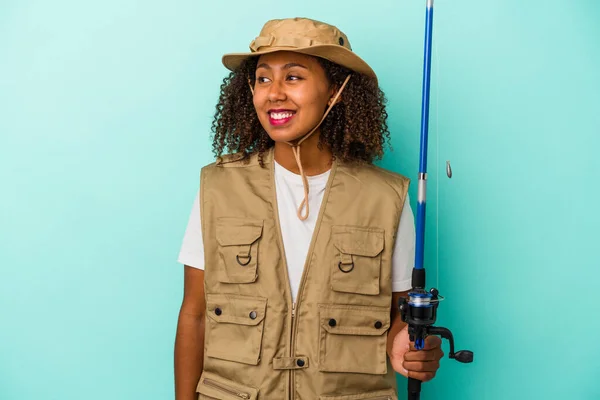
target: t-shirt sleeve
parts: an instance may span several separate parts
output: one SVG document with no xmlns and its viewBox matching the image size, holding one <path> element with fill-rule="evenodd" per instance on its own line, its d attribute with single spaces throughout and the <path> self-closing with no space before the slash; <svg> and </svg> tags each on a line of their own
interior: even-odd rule
<svg viewBox="0 0 600 400">
<path fill-rule="evenodd" d="M 415 222 L 413 213 L 411 208 L 408 193 L 405 202 L 401 216 L 397 234 L 392 261 L 392 292 L 400 292 L 412 289 L 412 271 L 414 266 L 416 233 L 415 232 Z"/>
<path fill-rule="evenodd" d="M 199 191 L 196 195 L 189 218 L 180 250 L 178 258 L 178 262 L 184 265 L 188 265 L 195 268 L 204 269 L 204 253 L 202 236 L 199 200 Z"/>
</svg>

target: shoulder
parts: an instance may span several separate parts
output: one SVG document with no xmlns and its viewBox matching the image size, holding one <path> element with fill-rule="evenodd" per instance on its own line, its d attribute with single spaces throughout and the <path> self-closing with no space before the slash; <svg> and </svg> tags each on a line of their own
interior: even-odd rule
<svg viewBox="0 0 600 400">
<path fill-rule="evenodd" d="M 371 172 L 371 173 L 379 176 L 383 179 L 393 181 L 401 184 L 406 185 L 410 184 L 410 178 L 397 172 L 372 164 L 367 166 Z"/>
<path fill-rule="evenodd" d="M 347 183 L 354 182 L 351 189 L 357 193 L 363 193 L 370 197 L 375 193 L 380 200 L 386 198 L 391 200 L 400 206 L 406 203 L 410 182 L 409 178 L 397 172 L 372 164 L 363 163 L 361 164 L 341 164 L 338 171 L 345 175 L 345 179 Z"/>
<path fill-rule="evenodd" d="M 203 167 L 202 170 L 206 171 L 218 168 L 241 168 L 254 167 L 260 165 L 261 157 L 262 156 L 258 153 L 247 154 L 240 152 L 236 153 L 232 153 L 226 154 L 220 156 L 213 162 Z M 262 158 L 267 158 L 263 154 Z M 262 159 L 263 163 L 267 161 Z"/>
<path fill-rule="evenodd" d="M 404 198 L 411 181 L 408 177 L 397 172 L 372 164 L 346 164 L 341 166 L 341 170 L 347 174 L 359 180 L 364 185 L 368 187 L 375 186 L 389 187 L 397 191 L 400 196 Z"/>
</svg>

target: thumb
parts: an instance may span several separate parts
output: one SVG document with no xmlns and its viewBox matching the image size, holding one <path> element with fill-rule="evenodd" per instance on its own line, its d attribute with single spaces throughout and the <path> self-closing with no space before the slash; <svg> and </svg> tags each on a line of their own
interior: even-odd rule
<svg viewBox="0 0 600 400">
<path fill-rule="evenodd" d="M 399 356 L 403 357 L 405 353 L 409 350 L 410 345 L 410 341 L 408 333 L 408 326 L 406 326 L 398 332 L 394 338 L 393 343 L 392 350 L 391 352 L 393 357 Z"/>
<path fill-rule="evenodd" d="M 406 377 L 408 376 L 408 371 L 406 371 L 403 365 L 404 361 L 404 356 L 407 351 L 409 351 L 410 345 L 410 341 L 408 331 L 408 326 L 405 326 L 402 330 L 397 333 L 393 340 L 392 347 L 390 354 L 390 359 L 392 366 L 396 372 Z"/>
</svg>

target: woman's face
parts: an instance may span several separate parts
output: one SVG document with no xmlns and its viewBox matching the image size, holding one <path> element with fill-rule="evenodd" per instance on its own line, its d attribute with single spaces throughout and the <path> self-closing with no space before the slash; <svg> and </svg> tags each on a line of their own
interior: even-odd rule
<svg viewBox="0 0 600 400">
<path fill-rule="evenodd" d="M 260 56 L 256 71 L 253 101 L 260 123 L 274 141 L 292 141 L 303 136 L 313 129 L 320 121 L 334 93 L 331 89 L 324 70 L 315 58 L 301 54 L 283 51 Z"/>
</svg>

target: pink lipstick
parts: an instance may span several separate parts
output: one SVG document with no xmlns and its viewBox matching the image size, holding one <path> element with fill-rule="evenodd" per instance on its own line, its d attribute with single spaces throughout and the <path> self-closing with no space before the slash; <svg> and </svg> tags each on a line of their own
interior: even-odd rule
<svg viewBox="0 0 600 400">
<path fill-rule="evenodd" d="M 279 126 L 283 125 L 287 123 L 294 117 L 295 113 L 294 111 L 282 109 L 276 109 L 272 110 L 269 110 L 268 115 L 269 113 L 269 118 L 270 124 L 275 126 Z"/>
</svg>

